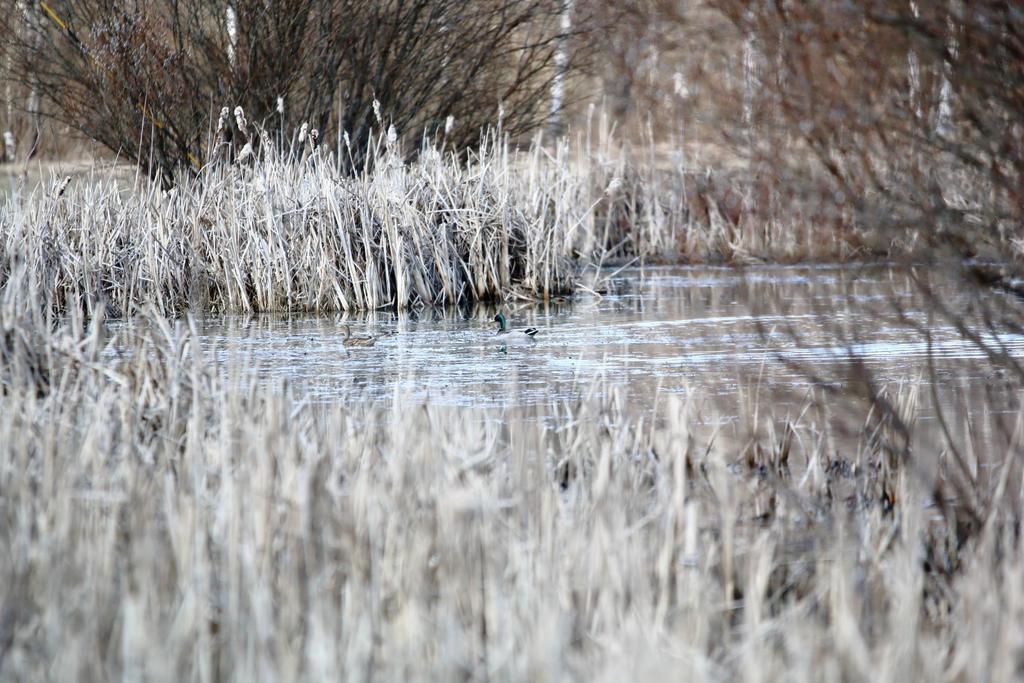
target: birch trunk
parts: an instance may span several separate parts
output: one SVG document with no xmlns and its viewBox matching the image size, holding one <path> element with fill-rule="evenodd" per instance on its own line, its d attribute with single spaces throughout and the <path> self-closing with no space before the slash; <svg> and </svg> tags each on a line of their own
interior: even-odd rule
<svg viewBox="0 0 1024 683">
<path fill-rule="evenodd" d="M 572 14 L 575 0 L 564 0 L 561 18 L 561 28 L 557 41 L 557 48 L 554 56 L 555 66 L 555 73 L 551 88 L 551 102 L 549 118 L 549 131 L 552 137 L 559 137 L 563 131 L 563 112 L 565 96 L 565 83 L 569 60 L 569 36 L 572 26 Z"/>
</svg>

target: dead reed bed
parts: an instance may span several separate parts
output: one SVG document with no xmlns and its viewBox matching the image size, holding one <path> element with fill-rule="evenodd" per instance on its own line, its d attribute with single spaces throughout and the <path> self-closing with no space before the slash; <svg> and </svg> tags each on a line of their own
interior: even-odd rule
<svg viewBox="0 0 1024 683">
<path fill-rule="evenodd" d="M 7 294 L 0 322 L 0 676 L 8 680 L 637 680 L 1012 680 L 1019 676 L 1024 634 L 1024 558 L 1019 537 L 1021 464 L 1010 450 L 977 463 L 963 496 L 934 497 L 955 475 L 940 453 L 915 452 L 910 460 L 891 422 L 870 416 L 852 443 L 835 438 L 828 404 L 816 403 L 784 424 L 755 404 L 740 416 L 749 430 L 707 432 L 700 402 L 668 399 L 651 416 L 623 404 L 612 387 L 537 409 L 481 410 L 405 404 L 310 407 L 283 386 L 242 390 L 202 355 L 189 322 L 171 323 L 151 309 L 137 326 L 123 328 L 112 352 L 98 315 L 85 325 L 77 313 L 56 327 L 32 303 Z M 906 389 L 891 392 L 893 409 L 914 428 L 918 395 Z"/>
<path fill-rule="evenodd" d="M 247 145 L 238 153 L 165 191 L 141 180 L 131 185 L 101 171 L 70 183 L 60 177 L 34 190 L 15 190 L 0 206 L 0 287 L 10 286 L 10 274 L 21 264 L 28 266 L 26 282 L 55 313 L 101 306 L 110 314 L 127 315 L 146 305 L 168 315 L 188 310 L 233 311 L 344 311 L 438 305 L 516 297 L 537 299 L 574 290 L 580 270 L 613 259 L 736 262 L 764 259 L 846 258 L 854 253 L 852 242 L 825 226 L 814 229 L 777 218 L 786 212 L 779 206 L 751 210 L 763 199 L 741 178 L 696 170 L 691 166 L 631 152 L 606 130 L 593 138 L 516 150 L 494 132 L 468 160 L 454 158 L 440 145 L 426 144 L 416 163 L 403 163 L 397 135 L 381 135 L 368 152 L 370 170 L 356 176 L 345 175 L 324 147 L 311 147 L 311 134 L 281 153 L 274 144 Z"/>
</svg>

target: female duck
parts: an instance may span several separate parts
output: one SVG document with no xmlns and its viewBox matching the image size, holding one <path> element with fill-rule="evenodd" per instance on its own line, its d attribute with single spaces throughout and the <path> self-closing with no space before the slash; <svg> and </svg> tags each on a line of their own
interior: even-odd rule
<svg viewBox="0 0 1024 683">
<path fill-rule="evenodd" d="M 353 336 L 347 323 L 344 327 L 346 333 L 344 338 L 343 343 L 346 348 L 351 347 L 371 347 L 376 343 L 377 338 L 373 336 Z"/>
<path fill-rule="evenodd" d="M 500 325 L 495 335 L 504 343 L 511 342 L 529 341 L 534 340 L 538 332 L 537 327 L 529 327 L 524 329 L 512 330 L 508 328 L 507 320 L 503 313 L 499 313 L 492 319 Z"/>
</svg>

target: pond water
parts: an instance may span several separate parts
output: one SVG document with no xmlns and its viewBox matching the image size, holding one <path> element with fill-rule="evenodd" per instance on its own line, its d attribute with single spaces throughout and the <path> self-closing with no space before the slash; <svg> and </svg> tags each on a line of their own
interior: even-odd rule
<svg viewBox="0 0 1024 683">
<path fill-rule="evenodd" d="M 929 306 L 907 270 L 877 267 L 759 267 L 742 269 L 661 267 L 623 270 L 606 279 L 605 295 L 582 294 L 564 301 L 504 306 L 512 327 L 539 327 L 535 342 L 503 346 L 495 335 L 494 306 L 395 314 L 380 312 L 354 316 L 230 316 L 205 319 L 201 324 L 202 343 L 222 367 L 242 368 L 240 381 L 270 383 L 287 380 L 297 394 L 312 402 L 367 400 L 405 404 L 423 402 L 480 407 L 524 406 L 576 400 L 582 393 L 615 386 L 625 400 L 643 409 L 669 393 L 734 403 L 724 414 L 735 414 L 736 397 L 798 408 L 815 386 L 839 386 L 848 381 L 846 355 L 856 353 L 880 384 L 934 383 L 945 402 L 990 383 L 992 369 L 978 349 L 947 323 L 929 319 Z M 948 303 L 966 299 L 955 279 L 933 270 L 927 274 L 940 301 Z M 348 323 L 355 335 L 381 335 L 374 347 L 345 349 L 343 324 Z M 1000 340 L 1013 355 L 1024 355 L 1024 336 L 1007 334 Z M 931 341 L 912 329 L 913 325 L 929 326 Z M 929 348 L 935 365 L 929 373 Z"/>
</svg>

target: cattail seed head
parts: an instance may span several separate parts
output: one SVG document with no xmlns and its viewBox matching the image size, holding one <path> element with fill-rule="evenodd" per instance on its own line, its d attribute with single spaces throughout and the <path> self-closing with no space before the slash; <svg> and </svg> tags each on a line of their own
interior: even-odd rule
<svg viewBox="0 0 1024 683">
<path fill-rule="evenodd" d="M 622 187 L 622 182 L 620 178 L 614 176 L 609 183 L 605 191 L 605 196 L 612 197 L 616 195 L 620 191 Z"/>
<path fill-rule="evenodd" d="M 244 135 L 248 135 L 247 124 L 243 108 L 240 106 L 235 106 L 234 113 L 236 123 L 240 132 Z"/>
<path fill-rule="evenodd" d="M 71 176 L 65 176 L 54 188 L 53 193 L 53 197 L 57 198 L 61 197 L 67 188 L 71 180 Z"/>
<path fill-rule="evenodd" d="M 224 106 L 221 110 L 217 126 L 217 133 L 223 131 L 225 125 L 227 120 L 230 115 L 230 111 L 228 107 Z"/>
<path fill-rule="evenodd" d="M 347 131 L 343 131 L 343 137 L 344 143 L 347 149 L 351 150 L 351 143 L 350 139 L 349 134 Z"/>
<path fill-rule="evenodd" d="M 682 73 L 677 72 L 673 75 L 674 91 L 676 96 L 683 97 L 687 97 L 689 94 L 689 90 L 686 85 L 685 79 Z"/>
<path fill-rule="evenodd" d="M 386 142 L 387 142 L 387 147 L 390 148 L 396 144 L 398 136 L 397 131 L 393 124 L 388 127 Z"/>
<path fill-rule="evenodd" d="M 301 124 L 298 136 L 298 141 L 300 144 L 304 142 L 306 138 L 308 129 L 308 123 L 305 122 Z"/>
<path fill-rule="evenodd" d="M 282 96 L 278 96 L 276 100 L 276 110 L 279 115 L 282 116 L 284 115 L 284 99 Z"/>
<path fill-rule="evenodd" d="M 374 115 L 378 123 L 382 125 L 381 108 L 380 102 L 375 98 L 372 104 Z"/>
<path fill-rule="evenodd" d="M 243 147 L 238 156 L 237 162 L 241 162 L 246 160 L 252 155 L 253 151 L 251 143 L 247 142 Z"/>
<path fill-rule="evenodd" d="M 16 152 L 16 144 L 15 137 L 12 131 L 8 130 L 3 132 L 4 149 L 7 160 L 13 160 Z"/>
<path fill-rule="evenodd" d="M 450 115 L 446 117 L 444 132 L 445 130 L 445 135 L 449 135 L 453 127 L 454 123 L 454 117 Z"/>
</svg>

